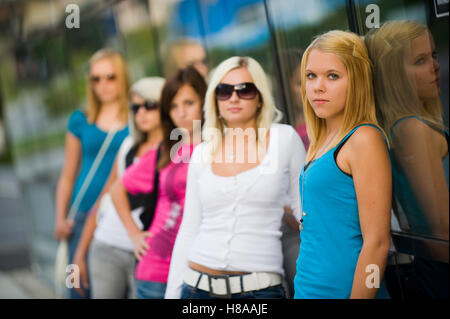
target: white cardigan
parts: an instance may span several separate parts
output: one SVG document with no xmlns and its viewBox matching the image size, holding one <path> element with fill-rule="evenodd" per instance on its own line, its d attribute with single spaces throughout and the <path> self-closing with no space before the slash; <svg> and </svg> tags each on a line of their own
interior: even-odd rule
<svg viewBox="0 0 450 319">
<path fill-rule="evenodd" d="M 283 274 L 283 261 L 280 228 L 285 205 L 291 205 L 297 218 L 300 216 L 299 177 L 305 158 L 305 148 L 299 136 L 291 126 L 282 124 L 272 123 L 270 130 L 270 142 L 266 153 L 260 165 L 231 177 L 216 176 L 212 171 L 211 165 L 202 160 L 202 154 L 205 144 L 201 143 L 194 149 L 188 171 L 186 197 L 182 223 L 178 233 L 173 252 L 165 298 L 180 298 L 184 273 L 190 261 L 217 270 L 254 272 L 270 272 Z"/>
</svg>

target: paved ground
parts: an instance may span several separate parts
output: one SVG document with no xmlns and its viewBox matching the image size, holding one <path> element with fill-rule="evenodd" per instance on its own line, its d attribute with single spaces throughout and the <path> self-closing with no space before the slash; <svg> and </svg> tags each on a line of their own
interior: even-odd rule
<svg viewBox="0 0 450 319">
<path fill-rule="evenodd" d="M 0 271 L 0 299 L 51 299 L 56 298 L 52 288 L 40 281 L 30 269 L 26 268 L 16 269 L 8 271 Z"/>
<path fill-rule="evenodd" d="M 20 190 L 19 183 L 11 167 L 9 166 L 0 166 L 0 271 L 29 266 L 30 262 L 30 237 L 27 229 L 28 221 L 26 217 L 25 204 L 24 206 L 23 195 Z"/>
<path fill-rule="evenodd" d="M 29 233 L 30 226 L 25 209 L 25 207 L 18 181 L 11 167 L 2 165 L 0 167 L 0 299 L 9 299 L 13 298 L 24 299 L 34 298 L 38 299 L 47 298 L 55 298 L 52 288 L 47 285 L 38 278 L 35 272 L 31 271 L 31 260 L 30 256 L 31 242 L 31 237 Z"/>
</svg>

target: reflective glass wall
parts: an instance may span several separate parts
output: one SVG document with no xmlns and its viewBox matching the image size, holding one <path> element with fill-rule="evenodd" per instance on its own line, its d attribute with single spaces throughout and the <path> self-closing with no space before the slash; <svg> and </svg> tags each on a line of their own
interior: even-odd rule
<svg viewBox="0 0 450 319">
<path fill-rule="evenodd" d="M 37 0 L 0 2 L 0 162 L 12 169 L 19 183 L 14 198 L 24 204 L 27 236 L 34 268 L 50 283 L 56 244 L 53 236 L 54 202 L 56 183 L 62 166 L 64 139 L 69 113 L 84 105 L 88 58 L 97 50 L 107 46 L 119 49 L 126 57 L 133 81 L 145 76 L 167 76 L 174 68 L 193 64 L 207 76 L 223 60 L 233 55 L 250 56 L 259 61 L 269 76 L 278 107 L 284 114 L 283 121 L 294 126 L 307 146 L 308 141 L 304 123 L 300 94 L 301 85 L 299 67 L 303 52 L 315 36 L 333 29 L 350 30 L 364 36 L 373 33 L 385 22 L 407 20 L 423 25 L 429 30 L 421 43 L 406 42 L 407 49 L 398 50 L 410 73 L 403 74 L 391 68 L 381 81 L 376 91 L 378 103 L 385 100 L 384 85 L 393 87 L 400 82 L 410 82 L 409 91 L 405 88 L 395 88 L 407 96 L 406 104 L 413 105 L 412 95 L 435 101 L 425 106 L 430 110 L 389 115 L 380 111 L 382 118 L 394 118 L 392 125 L 401 120 L 395 134 L 386 126 L 392 146 L 392 159 L 395 166 L 395 204 L 393 208 L 393 242 L 398 252 L 448 263 L 448 155 L 445 132 L 448 123 L 448 2 L 433 0 L 316 0 L 112 0 L 108 1 L 74 0 L 66 1 Z M 410 75 L 426 70 L 428 64 L 436 76 L 426 82 L 439 82 L 440 90 L 427 89 L 431 95 L 426 98 L 427 88 Z M 68 4 L 76 4 L 80 11 L 80 28 L 67 28 L 66 21 L 71 11 L 66 11 Z M 413 125 L 422 123 L 427 136 L 402 127 L 412 121 Z M 410 60 L 415 53 L 427 55 L 422 62 Z M 424 146 L 437 145 L 425 151 L 415 148 L 421 142 Z M 415 52 L 416 48 L 426 48 L 428 52 Z M 377 60 L 375 64 L 381 68 L 383 61 Z M 396 75 L 400 80 L 392 82 Z"/>
</svg>

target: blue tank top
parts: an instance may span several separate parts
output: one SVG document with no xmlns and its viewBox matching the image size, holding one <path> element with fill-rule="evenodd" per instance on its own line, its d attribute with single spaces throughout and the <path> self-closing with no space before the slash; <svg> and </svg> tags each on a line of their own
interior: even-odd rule
<svg viewBox="0 0 450 319">
<path fill-rule="evenodd" d="M 350 298 L 356 266 L 363 243 L 356 194 L 352 177 L 341 170 L 337 165 L 335 159 L 335 153 L 360 126 L 367 125 L 374 126 L 369 124 L 363 124 L 356 127 L 342 139 L 340 143 L 320 157 L 303 167 L 300 177 L 300 194 L 302 202 L 303 220 L 303 229 L 300 234 L 301 240 L 299 255 L 297 261 L 297 270 L 294 282 L 295 293 L 294 298 L 299 299 L 345 299 Z M 382 280 L 377 298 L 389 298 L 388 293 Z"/>
<path fill-rule="evenodd" d="M 100 129 L 94 124 L 88 122 L 85 114 L 79 110 L 75 110 L 69 118 L 68 130 L 80 140 L 82 151 L 82 158 L 80 171 L 75 183 L 72 195 L 71 205 L 76 197 L 108 133 Z M 76 221 L 83 220 L 87 212 L 90 210 L 100 194 L 108 178 L 117 153 L 123 141 L 129 134 L 128 125 L 119 131 L 117 131 L 108 148 L 81 202 L 75 218 Z"/>
<path fill-rule="evenodd" d="M 394 193 L 397 199 L 406 215 L 411 231 L 416 234 L 428 235 L 428 236 L 432 235 L 431 227 L 428 224 L 427 219 L 419 204 L 417 199 L 408 180 L 407 175 L 401 165 L 391 151 L 390 156 L 392 165 Z M 424 123 L 430 127 L 437 130 L 446 136 L 448 146 L 449 131 L 435 128 L 433 124 L 417 116 L 407 116 L 398 120 L 392 127 L 391 132 L 392 139 L 394 139 L 394 132 L 396 127 L 403 121 L 407 119 L 414 118 Z M 449 186 L 449 154 L 448 151 L 442 162 L 448 189 Z"/>
</svg>

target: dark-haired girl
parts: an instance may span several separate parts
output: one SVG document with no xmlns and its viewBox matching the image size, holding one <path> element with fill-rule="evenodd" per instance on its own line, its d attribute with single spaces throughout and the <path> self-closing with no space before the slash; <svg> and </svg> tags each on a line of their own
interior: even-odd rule
<svg viewBox="0 0 450 319">
<path fill-rule="evenodd" d="M 164 297 L 173 247 L 183 213 L 188 163 L 194 146 L 200 142 L 200 135 L 196 133 L 194 127 L 200 129 L 202 116 L 202 106 L 207 84 L 202 77 L 192 66 L 177 72 L 169 78 L 163 88 L 160 103 L 161 124 L 163 128 L 163 145 L 160 157 L 157 164 L 159 178 L 156 182 L 153 177 L 155 162 L 142 160 L 124 174 L 121 180 L 114 185 L 112 193 L 113 201 L 128 233 L 133 243 L 135 255 L 138 260 L 136 271 L 136 296 L 141 299 L 155 299 Z M 129 213 L 125 192 L 131 193 L 152 191 L 157 186 L 158 197 L 153 220 L 148 232 L 144 232 L 137 227 Z"/>
</svg>

